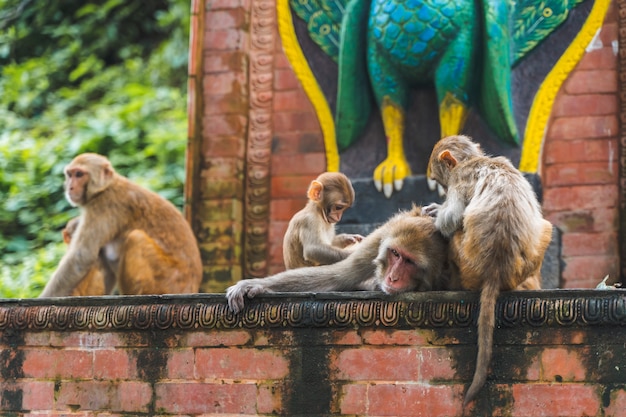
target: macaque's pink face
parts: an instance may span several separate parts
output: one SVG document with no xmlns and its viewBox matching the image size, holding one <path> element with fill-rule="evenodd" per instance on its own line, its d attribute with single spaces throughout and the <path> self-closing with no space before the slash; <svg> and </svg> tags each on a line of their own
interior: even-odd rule
<svg viewBox="0 0 626 417">
<path fill-rule="evenodd" d="M 389 247 L 387 250 L 387 263 L 388 267 L 382 281 L 381 286 L 382 290 L 389 294 L 396 294 L 417 289 L 419 283 L 420 273 L 420 268 L 414 260 L 408 254 L 396 249 Z"/>
<path fill-rule="evenodd" d="M 78 206 L 84 203 L 87 187 L 89 180 L 89 172 L 79 167 L 68 167 L 65 170 L 66 181 L 65 179 L 65 193 L 67 201 L 73 206 Z"/>
</svg>

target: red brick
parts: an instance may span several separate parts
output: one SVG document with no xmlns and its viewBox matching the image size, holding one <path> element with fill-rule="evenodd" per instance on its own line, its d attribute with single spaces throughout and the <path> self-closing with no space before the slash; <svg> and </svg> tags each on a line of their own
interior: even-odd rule
<svg viewBox="0 0 626 417">
<path fill-rule="evenodd" d="M 546 211 L 544 212 L 546 219 L 552 223 L 565 233 L 572 232 L 604 232 L 617 230 L 618 220 L 618 211 L 616 206 L 612 208 L 603 208 L 583 210 L 562 211 L 550 212 Z"/>
<path fill-rule="evenodd" d="M 275 155 L 290 155 L 302 153 L 325 153 L 325 145 L 321 132 L 312 133 L 308 132 L 282 132 L 275 135 L 272 148 L 272 153 Z"/>
<path fill-rule="evenodd" d="M 579 70 L 572 73 L 566 82 L 564 87 L 566 92 L 574 95 L 578 94 L 597 93 L 613 93 L 617 92 L 617 71 L 608 69 L 599 69 L 597 70 L 591 70 L 583 71 Z"/>
<path fill-rule="evenodd" d="M 185 340 L 183 341 L 185 346 L 194 347 L 217 346 L 242 346 L 248 344 L 250 341 L 251 337 L 249 332 L 241 330 L 235 330 L 231 331 L 195 332 L 185 334 Z"/>
<path fill-rule="evenodd" d="M 295 74 L 291 68 L 277 68 L 274 72 L 274 89 L 278 91 L 285 90 L 292 90 L 301 89 L 300 83 Z"/>
<path fill-rule="evenodd" d="M 167 378 L 172 379 L 193 379 L 195 364 L 194 362 L 195 356 L 193 349 L 178 349 L 169 351 L 167 362 Z"/>
<path fill-rule="evenodd" d="M 607 115 L 616 113 L 618 109 L 618 102 L 616 94 L 588 94 L 586 95 L 562 95 L 555 102 L 552 111 L 552 117 L 569 116 Z"/>
<path fill-rule="evenodd" d="M 41 346 L 66 347 L 97 348 L 103 348 L 123 346 L 128 346 L 129 344 L 126 340 L 125 336 L 117 333 L 95 332 L 52 332 L 48 333 L 44 333 L 41 335 L 48 335 L 49 341 Z M 136 345 L 136 340 L 131 343 Z"/>
<path fill-rule="evenodd" d="M 314 112 L 278 112 L 274 114 L 274 129 L 276 134 L 299 132 L 319 132 L 321 131 L 319 123 Z"/>
<path fill-rule="evenodd" d="M 283 390 L 279 384 L 263 384 L 258 387 L 257 402 L 257 413 L 262 414 L 271 414 L 276 415 L 280 414 L 283 408 L 281 398 L 282 400 Z"/>
<path fill-rule="evenodd" d="M 553 119 L 549 126 L 546 143 L 551 143 L 555 140 L 597 139 L 609 138 L 618 134 L 619 130 L 618 118 L 615 113 L 610 115 L 570 117 L 561 117 Z M 612 139 L 611 144 L 616 145 L 616 140 Z M 608 156 L 609 151 L 603 153 Z M 613 147 L 613 153 L 617 147 Z M 607 149 L 609 144 L 607 143 Z"/>
<path fill-rule="evenodd" d="M 298 112 L 313 111 L 312 105 L 306 94 L 301 90 L 288 90 L 284 91 L 278 91 L 274 93 L 273 109 L 275 112 L 286 111 L 294 111 Z"/>
<path fill-rule="evenodd" d="M 585 256 L 563 257 L 564 268 L 562 272 L 563 288 L 593 288 L 607 275 L 614 277 L 618 276 L 619 258 L 615 256 L 604 255 L 606 256 L 595 255 L 597 256 Z"/>
<path fill-rule="evenodd" d="M 363 338 L 359 332 L 352 330 L 343 331 L 335 330 L 332 334 L 332 345 L 359 345 L 363 344 Z"/>
<path fill-rule="evenodd" d="M 284 155 L 272 155 L 271 159 L 272 175 L 277 176 L 284 176 L 291 175 L 308 176 L 310 179 L 308 185 L 302 189 L 301 194 L 305 195 L 311 180 L 315 179 L 318 175 L 326 170 L 326 159 L 325 154 L 319 153 L 314 154 Z"/>
<path fill-rule="evenodd" d="M 585 53 L 576 68 L 578 70 L 601 69 L 613 69 L 617 68 L 617 59 L 611 45 Z"/>
<path fill-rule="evenodd" d="M 244 94 L 212 94 L 207 96 L 204 105 L 204 115 L 209 116 L 231 114 L 243 114 L 248 106 L 248 97 Z"/>
<path fill-rule="evenodd" d="M 136 364 L 134 360 L 129 358 L 129 354 L 127 350 L 108 350 L 98 350 L 94 351 L 94 378 L 99 379 L 128 379 L 136 377 Z"/>
<path fill-rule="evenodd" d="M 265 379 L 280 379 L 287 375 L 289 371 L 289 363 L 287 359 L 280 354 L 277 350 L 269 349 L 247 349 L 225 348 L 212 348 L 210 349 L 197 349 L 196 354 L 196 369 L 198 377 L 203 378 Z"/>
<path fill-rule="evenodd" d="M 369 387 L 368 394 L 368 415 L 385 416 L 409 416 L 438 417 L 462 415 L 462 386 L 440 386 L 398 384 L 378 384 Z"/>
<path fill-rule="evenodd" d="M 41 350 L 25 349 L 24 354 L 25 358 L 23 364 L 23 368 L 24 376 L 36 378 L 87 378 L 92 377 L 93 354 L 91 351 L 75 350 L 63 350 L 49 349 Z"/>
<path fill-rule="evenodd" d="M 342 392 L 340 405 L 341 415 L 368 415 L 367 410 L 367 397 L 368 385 L 362 384 L 347 384 L 342 387 Z"/>
<path fill-rule="evenodd" d="M 204 43 L 206 46 L 206 50 L 215 51 L 231 51 L 243 49 L 247 35 L 243 30 L 237 29 L 224 29 L 226 30 L 205 31 L 204 38 Z"/>
<path fill-rule="evenodd" d="M 601 404 L 597 392 L 597 387 L 591 385 L 573 384 L 530 384 L 526 385 L 513 385 L 514 402 L 512 416 L 527 416 L 540 417 L 597 415 Z"/>
<path fill-rule="evenodd" d="M 203 134 L 206 141 L 216 135 L 234 135 L 239 136 L 244 134 L 247 128 L 248 121 L 246 116 L 240 115 L 233 114 L 229 115 L 221 115 L 203 116 L 203 125 L 205 128 Z"/>
<path fill-rule="evenodd" d="M 214 181 L 220 179 L 232 179 L 233 176 L 237 176 L 238 174 L 243 172 L 243 162 L 240 158 L 230 157 L 223 157 L 213 156 L 207 159 L 207 169 L 203 169 L 201 172 L 201 178 L 203 181 L 208 180 Z"/>
<path fill-rule="evenodd" d="M 604 409 L 605 415 L 607 417 L 624 417 L 624 410 L 626 410 L 626 389 L 622 388 L 620 389 L 616 387 L 611 390 L 610 398 L 610 402 L 609 406 Z"/>
<path fill-rule="evenodd" d="M 205 74 L 203 78 L 203 89 L 205 97 L 207 97 L 206 102 L 210 103 L 213 96 L 232 94 L 236 96 L 241 96 L 246 94 L 247 78 L 246 74 L 242 72 L 222 72 L 224 73 L 210 74 Z"/>
<path fill-rule="evenodd" d="M 25 410 L 49 410 L 53 409 L 54 401 L 54 382 L 50 381 L 25 381 L 19 386 L 22 390 L 22 408 Z"/>
<path fill-rule="evenodd" d="M 210 74 L 213 73 L 228 72 L 232 71 L 237 72 L 245 72 L 248 65 L 248 58 L 244 51 L 213 51 L 204 55 L 203 62 L 204 68 L 203 66 L 204 73 Z"/>
<path fill-rule="evenodd" d="M 220 10 L 210 9 L 205 15 L 205 26 L 207 30 L 211 31 L 236 28 L 240 28 L 246 24 L 246 11 L 241 8 L 230 8 L 232 9 Z"/>
<path fill-rule="evenodd" d="M 311 174 L 304 176 L 273 176 L 271 180 L 271 199 L 279 198 L 300 198 L 307 189 L 312 179 L 317 176 Z"/>
<path fill-rule="evenodd" d="M 409 345 L 414 346 L 419 345 L 424 346 L 428 346 L 430 341 L 433 337 L 432 331 L 426 330 L 399 330 L 376 329 L 372 330 L 364 330 L 362 333 L 363 340 L 365 344 L 380 345 Z"/>
<path fill-rule="evenodd" d="M 618 163 L 615 159 L 613 162 L 590 162 L 561 164 L 547 165 L 543 171 L 545 184 L 552 186 L 583 185 L 600 184 L 617 184 Z"/>
<path fill-rule="evenodd" d="M 79 382 L 62 382 L 58 391 L 56 407 L 62 408 L 78 406 L 82 410 L 103 410 L 146 413 L 152 398 L 152 386 L 148 383 L 131 381 L 127 382 L 114 383 L 109 381 L 95 382 L 97 381 L 83 381 Z"/>
<path fill-rule="evenodd" d="M 156 408 L 162 413 L 197 414 L 205 413 L 226 414 L 224 413 L 256 414 L 257 387 L 253 384 L 241 384 L 183 383 L 158 383 L 155 388 L 156 392 Z"/>
<path fill-rule="evenodd" d="M 453 380 L 457 377 L 457 373 L 455 369 L 456 362 L 452 357 L 451 351 L 446 348 L 424 348 L 419 350 L 420 381 L 442 380 L 446 379 Z"/>
<path fill-rule="evenodd" d="M 417 349 L 409 348 L 399 348 L 386 346 L 385 349 L 371 348 L 348 349 L 341 351 L 331 359 L 331 367 L 335 374 L 334 379 L 354 381 L 415 381 L 419 375 L 419 353 Z"/>
<path fill-rule="evenodd" d="M 585 381 L 586 373 L 585 365 L 577 352 L 582 352 L 580 349 L 576 350 L 561 348 L 545 348 L 541 354 L 542 379 L 549 382 L 566 382 Z M 590 352 L 585 352 L 587 356 Z"/>
<path fill-rule="evenodd" d="M 245 141 L 241 136 L 227 135 L 222 136 L 218 135 L 214 135 L 208 140 L 204 140 L 202 146 L 202 155 L 205 160 L 211 160 L 217 157 L 228 158 L 236 161 L 241 160 L 245 157 L 246 145 Z"/>
<path fill-rule="evenodd" d="M 565 233 L 562 237 L 562 256 L 569 256 L 602 255 L 608 255 L 617 256 L 617 232 L 607 232 L 605 233 Z"/>
<path fill-rule="evenodd" d="M 608 12 L 607 17 L 600 33 L 600 38 L 602 41 L 603 45 L 610 45 L 618 39 L 618 34 L 619 28 L 616 19 L 618 13 L 614 12 L 612 13 Z"/>
<path fill-rule="evenodd" d="M 543 206 L 545 211 L 560 211 L 588 209 L 593 209 L 601 207 L 613 207 L 617 204 L 618 190 L 617 185 L 593 185 L 589 186 L 563 187 L 548 188 L 544 192 Z"/>
<path fill-rule="evenodd" d="M 547 165 L 558 163 L 581 162 L 604 161 L 609 161 L 613 164 L 616 159 L 617 143 L 614 139 L 600 140 L 551 140 L 546 143 L 544 153 L 545 154 L 544 161 Z"/>
</svg>

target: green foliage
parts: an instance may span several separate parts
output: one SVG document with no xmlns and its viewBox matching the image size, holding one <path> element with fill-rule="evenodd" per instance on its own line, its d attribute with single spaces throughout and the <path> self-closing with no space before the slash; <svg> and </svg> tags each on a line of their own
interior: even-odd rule
<svg viewBox="0 0 626 417">
<path fill-rule="evenodd" d="M 56 0 L 41 2 L 30 0 L 0 0 L 0 297 L 32 297 L 38 294 L 65 251 L 60 232 L 67 221 L 78 214 L 62 197 L 63 167 L 77 154 L 89 151 L 107 155 L 118 172 L 159 193 L 181 208 L 183 199 L 184 157 L 186 142 L 186 93 L 189 11 L 189 0 L 142 1 L 138 0 Z"/>
</svg>

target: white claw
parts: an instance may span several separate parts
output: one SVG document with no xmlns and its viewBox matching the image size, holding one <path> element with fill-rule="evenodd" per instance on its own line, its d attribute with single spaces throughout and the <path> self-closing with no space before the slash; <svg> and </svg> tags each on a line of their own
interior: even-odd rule
<svg viewBox="0 0 626 417">
<path fill-rule="evenodd" d="M 445 190 L 441 185 L 437 183 L 437 187 L 439 196 L 442 197 L 446 195 L 446 191 Z"/>
<path fill-rule="evenodd" d="M 428 188 L 432 191 L 433 191 L 437 188 L 438 184 L 437 181 L 430 178 L 427 178 L 427 180 Z"/>
<path fill-rule="evenodd" d="M 394 180 L 394 187 L 396 191 L 400 191 L 402 189 L 403 185 L 403 179 L 396 179 L 398 180 Z"/>
<path fill-rule="evenodd" d="M 374 184 L 378 192 L 379 190 L 379 193 L 382 189 L 382 182 L 380 180 L 376 179 L 374 180 Z"/>
<path fill-rule="evenodd" d="M 383 191 L 386 198 L 390 198 L 393 192 L 393 185 L 391 184 L 384 184 L 384 189 Z"/>
</svg>

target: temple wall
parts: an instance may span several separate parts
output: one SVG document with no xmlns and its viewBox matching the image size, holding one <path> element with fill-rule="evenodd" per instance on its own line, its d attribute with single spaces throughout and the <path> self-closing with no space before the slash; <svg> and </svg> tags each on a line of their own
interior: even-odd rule
<svg viewBox="0 0 626 417">
<path fill-rule="evenodd" d="M 229 313 L 223 295 L 115 297 L 44 300 L 2 300 L 0 307 L 0 416 L 194 416 L 294 415 L 425 416 L 462 416 L 462 397 L 473 375 L 476 347 L 477 294 L 462 292 L 419 293 L 390 297 L 375 293 L 274 295 L 257 298 L 239 316 Z M 561 291 L 511 292 L 499 297 L 493 359 L 487 383 L 465 415 L 516 416 L 623 416 L 626 409 L 626 296 L 624 291 Z"/>
</svg>

